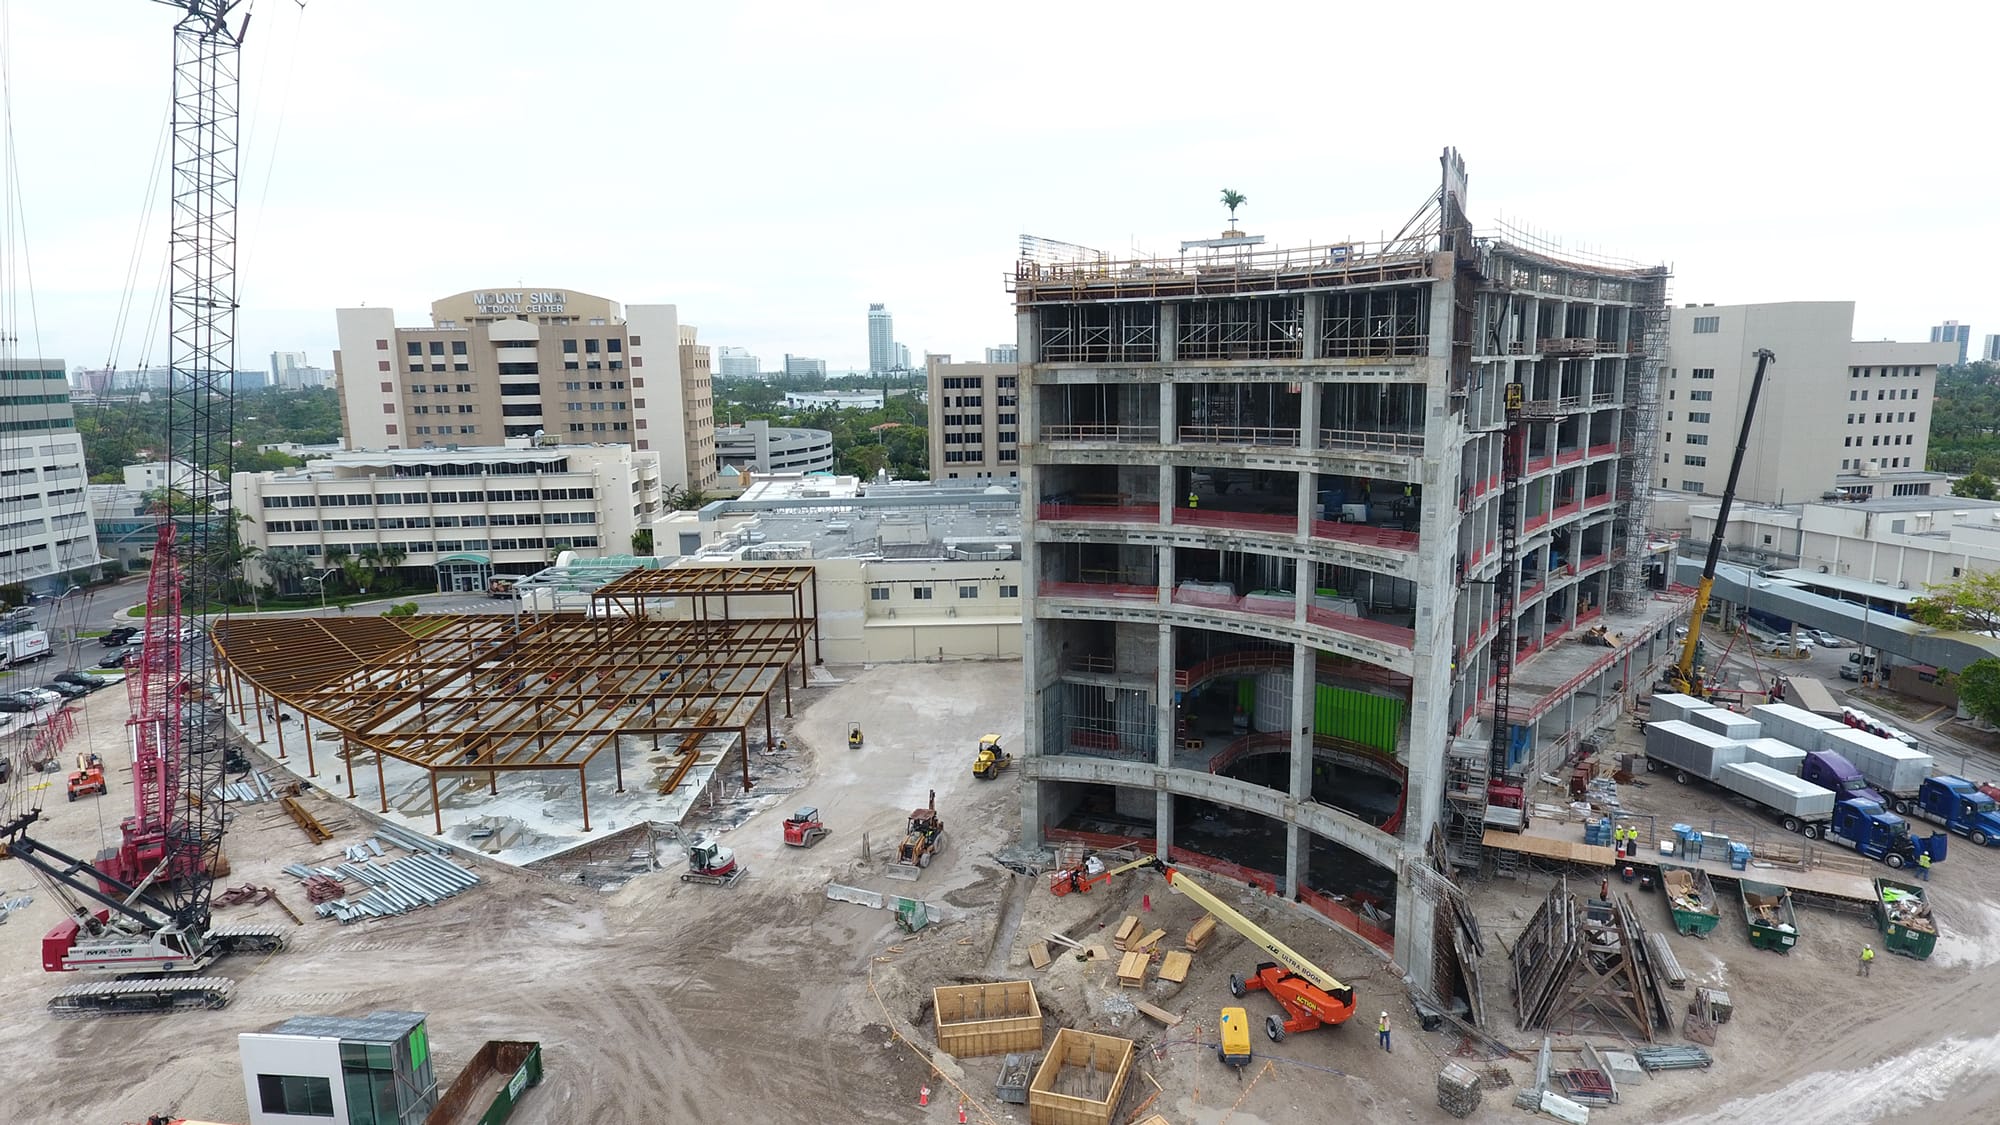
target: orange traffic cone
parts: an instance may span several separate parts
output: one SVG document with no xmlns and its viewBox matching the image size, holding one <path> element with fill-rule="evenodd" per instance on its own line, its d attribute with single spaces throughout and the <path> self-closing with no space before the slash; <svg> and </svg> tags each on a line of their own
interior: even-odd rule
<svg viewBox="0 0 2000 1125">
<path fill-rule="evenodd" d="M 927 1083 L 920 1086 L 920 1092 L 919 1103 L 920 1107 L 927 1107 L 930 1090 Z"/>
<path fill-rule="evenodd" d="M 966 1125 L 967 1117 L 966 1106 L 961 1102 L 958 1109 L 958 1121 L 959 1125 Z"/>
</svg>

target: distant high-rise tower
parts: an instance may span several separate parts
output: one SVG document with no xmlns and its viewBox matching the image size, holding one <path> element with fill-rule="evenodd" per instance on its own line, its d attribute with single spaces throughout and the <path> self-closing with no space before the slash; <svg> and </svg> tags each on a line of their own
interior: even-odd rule
<svg viewBox="0 0 2000 1125">
<path fill-rule="evenodd" d="M 2000 335 L 1990 334 L 1985 337 L 1985 343 L 1982 355 L 1983 360 L 1987 362 L 2000 362 Z"/>
<path fill-rule="evenodd" d="M 892 317 L 884 304 L 874 303 L 869 306 L 868 321 L 869 365 L 870 372 L 884 372 L 893 368 L 896 360 Z"/>
<path fill-rule="evenodd" d="M 1971 328 L 1954 320 L 1947 320 L 1941 325 L 1932 327 L 1930 338 L 1931 343 L 1947 342 L 1956 344 L 1958 348 L 1957 364 L 1963 365 L 1967 362 L 1971 337 Z"/>
<path fill-rule="evenodd" d="M 989 364 L 1002 364 L 1018 362 L 1018 345 L 1009 345 L 985 348 L 985 362 Z"/>
</svg>

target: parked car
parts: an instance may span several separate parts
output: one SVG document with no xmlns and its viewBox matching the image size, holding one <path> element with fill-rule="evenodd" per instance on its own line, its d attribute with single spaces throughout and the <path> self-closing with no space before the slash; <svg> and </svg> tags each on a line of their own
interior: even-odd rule
<svg viewBox="0 0 2000 1125">
<path fill-rule="evenodd" d="M 113 648 L 125 645 L 131 642 L 141 631 L 138 627 L 126 626 L 120 626 L 110 630 L 99 638 L 99 643 L 104 647 Z"/>
<path fill-rule="evenodd" d="M 45 690 L 54 692 L 66 699 L 74 700 L 82 698 L 90 693 L 89 689 L 84 687 L 59 680 L 54 680 L 42 686 Z"/>
<path fill-rule="evenodd" d="M 97 661 L 95 666 L 102 669 L 117 669 L 125 667 L 128 661 L 138 654 L 139 649 L 131 648 L 117 651 Z"/>
<path fill-rule="evenodd" d="M 123 680 L 122 674 L 115 673 L 94 675 L 75 670 L 70 670 L 58 674 L 55 678 L 58 682 L 69 684 L 87 692 L 93 692 Z"/>
<path fill-rule="evenodd" d="M 47 689 L 31 687 L 19 688 L 11 693 L 13 697 L 22 699 L 38 706 L 46 706 L 63 702 L 64 698 L 61 694 Z"/>
<path fill-rule="evenodd" d="M 0 696 L 0 713 L 30 713 L 39 709 L 36 705 L 13 696 Z"/>
<path fill-rule="evenodd" d="M 1811 630 L 1811 636 L 1815 643 L 1821 647 L 1835 649 L 1848 646 L 1848 642 L 1844 639 L 1824 630 Z"/>
<path fill-rule="evenodd" d="M 1838 670 L 1839 677 L 1843 680 L 1853 682 L 1859 682 L 1862 674 L 1857 666 L 1850 664 L 1842 664 Z"/>
</svg>

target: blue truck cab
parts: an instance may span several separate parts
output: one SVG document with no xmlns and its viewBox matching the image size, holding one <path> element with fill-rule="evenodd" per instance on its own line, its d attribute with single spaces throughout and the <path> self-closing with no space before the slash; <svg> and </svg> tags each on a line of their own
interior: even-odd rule
<svg viewBox="0 0 2000 1125">
<path fill-rule="evenodd" d="M 1925 778 L 1920 788 L 1913 814 L 1965 836 L 1975 845 L 1992 846 L 2000 843 L 2000 804 L 1967 779 L 1948 775 Z"/>
<path fill-rule="evenodd" d="M 1838 801 L 1824 837 L 1829 841 L 1854 848 L 1857 852 L 1880 861 L 1895 870 L 1916 863 L 1918 847 L 1911 835 L 1909 822 L 1901 816 L 1887 811 L 1877 801 L 1851 798 Z"/>
</svg>

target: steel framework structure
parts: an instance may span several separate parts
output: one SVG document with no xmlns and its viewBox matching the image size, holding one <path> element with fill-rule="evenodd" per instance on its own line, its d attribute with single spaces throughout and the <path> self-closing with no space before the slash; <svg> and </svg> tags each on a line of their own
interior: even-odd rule
<svg viewBox="0 0 2000 1125">
<path fill-rule="evenodd" d="M 299 618 L 231 621 L 217 635 L 217 647 L 240 681 L 338 730 L 350 756 L 355 746 L 375 753 L 382 812 L 387 810 L 385 756 L 428 771 L 437 832 L 442 830 L 438 775 L 486 775 L 495 792 L 499 772 L 576 770 L 587 831 L 590 811 L 584 773 L 598 753 L 611 749 L 619 792 L 626 786 L 617 741 L 623 736 L 677 736 L 686 766 L 705 735 L 722 732 L 746 739 L 761 712 L 767 741 L 771 738 L 771 694 L 782 691 L 786 715 L 791 714 L 791 667 L 796 663 L 803 688 L 808 667 L 807 638 L 818 644 L 816 608 L 807 608 L 814 572 L 806 566 L 634 571 L 594 592 L 592 613 L 353 619 Z M 649 600 L 687 597 L 690 616 L 662 620 Z M 734 616 L 746 599 L 783 599 L 782 607 L 764 616 Z M 741 774 L 746 790 L 752 785 L 746 747 Z M 239 690 L 236 704 L 247 721 L 248 710 Z M 356 795 L 349 760 L 349 796 Z"/>
</svg>

